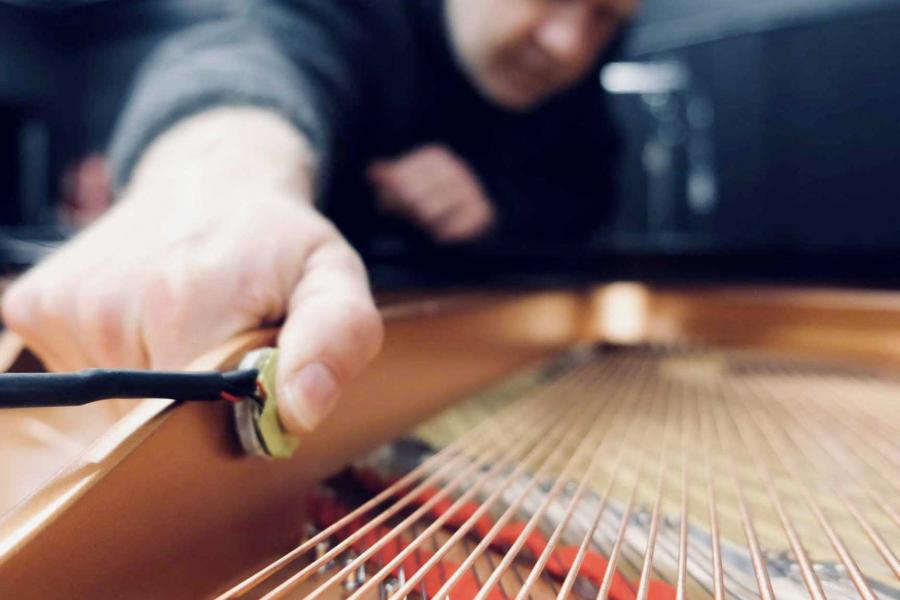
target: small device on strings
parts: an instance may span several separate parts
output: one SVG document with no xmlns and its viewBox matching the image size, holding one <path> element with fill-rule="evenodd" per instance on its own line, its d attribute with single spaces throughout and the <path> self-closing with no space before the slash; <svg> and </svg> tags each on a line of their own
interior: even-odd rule
<svg viewBox="0 0 900 600">
<path fill-rule="evenodd" d="M 278 359 L 278 350 L 274 348 L 263 348 L 247 354 L 239 365 L 239 369 L 251 370 L 257 373 L 257 388 L 254 394 L 246 395 L 234 404 L 234 420 L 237 433 L 243 448 L 248 454 L 265 457 L 288 458 L 292 455 L 298 444 L 298 438 L 284 430 L 278 417 L 275 389 L 275 378 Z"/>
<path fill-rule="evenodd" d="M 277 399 L 275 395 L 275 377 L 278 349 L 264 348 L 249 353 L 234 372 L 159 372 L 153 371 L 92 369 L 71 373 L 0 373 L 0 408 L 29 408 L 63 406 L 78 406 L 105 399 L 169 398 L 178 401 L 213 401 L 224 400 L 233 403 L 235 427 L 243 449 L 250 455 L 279 458 L 291 457 L 299 440 L 283 429 L 277 415 Z"/>
</svg>

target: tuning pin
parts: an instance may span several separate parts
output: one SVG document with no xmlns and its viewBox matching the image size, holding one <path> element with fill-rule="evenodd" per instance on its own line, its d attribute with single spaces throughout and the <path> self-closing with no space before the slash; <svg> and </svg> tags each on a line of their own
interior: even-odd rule
<svg viewBox="0 0 900 600">
<path fill-rule="evenodd" d="M 321 530 L 311 523 L 305 523 L 303 530 L 303 537 L 301 540 L 301 544 L 314 537 L 319 534 Z"/>
<path fill-rule="evenodd" d="M 406 581 L 405 576 L 405 572 L 401 566 L 398 571 L 398 576 L 386 579 L 379 589 L 379 594 L 380 600 L 385 600 L 396 592 L 405 585 Z"/>
<path fill-rule="evenodd" d="M 323 540 L 316 544 L 315 549 L 315 560 L 319 560 L 332 549 L 333 545 L 332 540 L 329 538 Z M 327 562 L 319 568 L 318 573 L 323 574 L 330 570 L 335 566 L 335 562 L 332 560 Z"/>
<path fill-rule="evenodd" d="M 349 574 L 342 584 L 346 592 L 353 592 L 364 584 L 367 578 L 364 562 Z M 358 556 L 354 550 L 350 548 L 342 562 L 344 567 L 350 565 Z"/>
</svg>

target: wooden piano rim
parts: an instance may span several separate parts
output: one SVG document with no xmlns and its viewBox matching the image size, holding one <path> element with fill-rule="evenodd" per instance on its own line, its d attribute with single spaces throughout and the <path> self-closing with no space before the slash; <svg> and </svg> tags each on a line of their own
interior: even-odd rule
<svg viewBox="0 0 900 600">
<path fill-rule="evenodd" d="M 688 337 L 726 344 L 736 343 L 743 333 L 752 345 L 874 362 L 895 367 L 900 364 L 900 303 L 889 293 L 765 288 L 722 288 L 697 291 L 690 289 L 646 290 L 646 338 L 659 341 Z M 205 460 L 240 462 L 232 442 L 222 430 L 227 416 L 222 408 L 186 404 L 168 412 L 171 402 L 147 399 L 57 477 L 0 521 L 0 589 L 22 591 L 33 574 L 42 572 L 41 563 L 79 546 L 77 537 L 92 529 L 87 520 L 96 518 L 97 510 L 115 509 L 117 515 L 127 515 L 130 507 L 113 493 L 114 502 L 100 498 L 135 463 L 147 466 L 145 453 L 155 444 L 173 444 L 177 436 L 197 425 L 209 435 L 195 439 Z M 389 332 L 400 329 L 407 338 L 416 339 L 411 326 L 422 318 L 432 318 L 430 335 L 446 330 L 449 335 L 465 326 L 491 324 L 477 330 L 487 339 L 488 353 L 510 352 L 511 357 L 425 406 L 400 425 L 410 424 L 439 409 L 452 395 L 479 387 L 516 367 L 577 341 L 604 336 L 601 327 L 592 322 L 616 286 L 603 287 L 587 292 L 538 292 L 512 299 L 490 295 L 395 305 L 385 309 Z M 190 368 L 204 369 L 231 364 L 250 348 L 271 343 L 274 331 L 249 333 L 195 362 Z M 546 315 L 548 310 L 564 314 L 555 331 L 536 331 L 523 336 L 515 332 L 538 314 Z M 283 494 L 283 499 L 272 503 L 267 513 L 295 501 L 303 492 L 275 485 L 265 491 Z M 267 464 L 260 468 L 274 478 L 288 471 L 284 465 Z M 98 590 L 88 574 L 87 588 L 74 586 L 71 591 Z M 325 441 L 332 432 L 326 429 L 310 437 Z M 15 348 L 15 340 L 7 337 L 0 349 Z M 244 523 L 234 528 L 237 533 L 253 530 Z M 323 474 L 321 470 L 302 482 L 307 485 Z M 59 584 L 50 576 L 42 590 Z M 124 581 L 135 573 L 127 572 L 117 579 Z M 263 544 L 250 550 L 271 550 Z M 382 433 L 396 435 L 402 427 Z M 850 341 L 842 348 L 840 342 L 842 336 Z M 106 543 L 115 542 L 107 531 Z"/>
</svg>

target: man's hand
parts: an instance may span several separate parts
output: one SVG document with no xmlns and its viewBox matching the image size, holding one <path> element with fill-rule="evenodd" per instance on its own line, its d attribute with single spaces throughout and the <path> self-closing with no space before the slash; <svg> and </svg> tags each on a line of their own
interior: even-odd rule
<svg viewBox="0 0 900 600">
<path fill-rule="evenodd" d="M 281 351 L 277 387 L 280 417 L 287 429 L 296 432 L 313 429 L 334 406 L 340 387 L 372 359 L 381 345 L 382 323 L 373 302 L 362 261 L 337 231 L 312 205 L 310 151 L 294 128 L 273 114 L 257 109 L 221 109 L 194 116 L 163 135 L 145 153 L 122 200 L 102 219 L 12 286 L 3 299 L 3 318 L 53 370 L 70 370 L 88 367 L 178 369 L 237 334 L 286 319 L 279 338 Z"/>
<path fill-rule="evenodd" d="M 398 213 L 416 222 L 439 241 L 449 243 L 465 241 L 483 234 L 494 222 L 494 209 L 483 188 L 469 167 L 444 146 L 430 145 L 418 149 L 398 159 L 376 161 L 370 167 L 368 173 L 370 181 L 376 189 L 381 206 L 384 210 Z"/>
</svg>

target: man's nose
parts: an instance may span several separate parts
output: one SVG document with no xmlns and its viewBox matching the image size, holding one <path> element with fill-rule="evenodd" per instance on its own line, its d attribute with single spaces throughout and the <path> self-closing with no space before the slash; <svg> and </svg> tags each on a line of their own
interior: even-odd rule
<svg viewBox="0 0 900 600">
<path fill-rule="evenodd" d="M 587 42 L 587 23 L 589 16 L 578 10 L 573 9 L 577 7 L 569 7 L 569 10 L 562 10 L 545 20 L 538 28 L 536 35 L 537 40 L 542 49 L 559 65 L 569 65 L 574 61 L 578 61 L 584 53 Z"/>
</svg>

